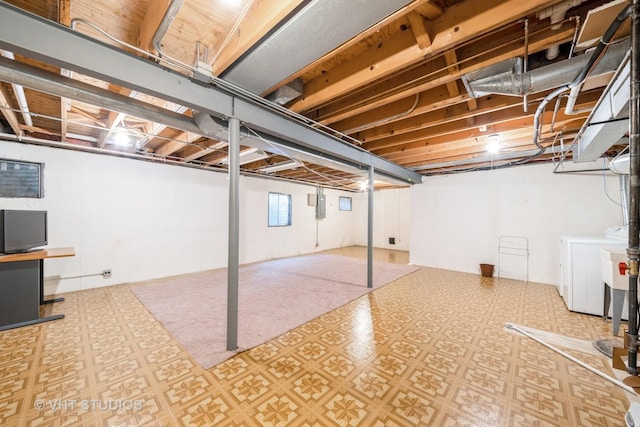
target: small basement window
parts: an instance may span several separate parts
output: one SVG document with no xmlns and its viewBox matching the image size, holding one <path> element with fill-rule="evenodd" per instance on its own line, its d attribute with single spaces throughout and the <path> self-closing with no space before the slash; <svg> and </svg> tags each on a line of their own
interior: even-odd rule
<svg viewBox="0 0 640 427">
<path fill-rule="evenodd" d="M 271 193 L 270 191 L 268 202 L 268 227 L 287 226 L 291 226 L 291 195 L 278 193 Z"/>
<path fill-rule="evenodd" d="M 339 210 L 342 211 L 352 211 L 352 198 L 350 197 L 344 197 L 340 196 L 339 199 Z"/>
</svg>

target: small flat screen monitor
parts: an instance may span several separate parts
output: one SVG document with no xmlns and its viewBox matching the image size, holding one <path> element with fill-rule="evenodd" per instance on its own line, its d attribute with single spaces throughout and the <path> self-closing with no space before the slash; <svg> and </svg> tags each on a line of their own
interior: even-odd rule
<svg viewBox="0 0 640 427">
<path fill-rule="evenodd" d="M 14 253 L 27 252 L 36 248 L 47 245 L 47 211 L 19 210 L 0 210 L 0 250 L 4 253 Z"/>
</svg>

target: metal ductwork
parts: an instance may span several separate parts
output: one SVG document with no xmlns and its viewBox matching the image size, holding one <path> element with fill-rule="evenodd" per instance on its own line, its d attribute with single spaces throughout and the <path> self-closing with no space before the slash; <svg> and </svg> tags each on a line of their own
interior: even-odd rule
<svg viewBox="0 0 640 427">
<path fill-rule="evenodd" d="M 302 95 L 303 93 L 303 84 L 302 79 L 298 78 L 293 81 L 285 86 L 280 87 L 266 97 L 270 101 L 274 102 L 280 105 L 284 105 L 288 102 Z"/>
<path fill-rule="evenodd" d="M 630 155 L 629 153 L 619 156 L 612 160 L 609 164 L 609 170 L 614 173 L 618 175 L 630 175 Z M 628 144 L 628 138 L 627 141 Z"/>
<path fill-rule="evenodd" d="M 407 0 L 390 0 L 378 1 L 356 0 L 308 0 L 301 3 L 300 7 L 274 31 L 268 35 L 249 52 L 239 59 L 219 76 L 256 94 L 261 94 L 367 29 L 411 2 Z"/>
<path fill-rule="evenodd" d="M 630 55 L 626 55 L 618 70 L 582 127 L 576 138 L 577 142 L 573 152 L 574 162 L 594 161 L 613 145 L 618 144 L 623 145 L 629 141 L 624 137 L 629 131 L 629 119 L 630 81 Z"/>
<path fill-rule="evenodd" d="M 541 92 L 557 88 L 570 83 L 584 67 L 590 59 L 591 52 L 565 60 L 535 69 L 525 73 L 520 73 L 519 59 L 506 61 L 465 75 L 463 79 L 470 95 L 476 98 L 491 94 L 499 94 L 517 96 Z M 590 74 L 590 78 L 613 72 L 618 68 L 629 48 L 629 41 L 625 40 L 609 47 L 603 57 L 598 63 Z"/>
</svg>

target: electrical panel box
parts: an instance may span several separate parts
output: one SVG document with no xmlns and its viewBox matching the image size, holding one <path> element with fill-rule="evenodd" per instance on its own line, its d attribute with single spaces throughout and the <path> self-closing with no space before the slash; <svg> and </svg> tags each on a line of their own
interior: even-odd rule
<svg viewBox="0 0 640 427">
<path fill-rule="evenodd" d="M 326 197 L 324 194 L 320 194 L 317 196 L 316 215 L 316 219 L 322 219 L 326 217 Z"/>
<path fill-rule="evenodd" d="M 315 194 L 307 194 L 307 205 L 310 206 L 316 206 L 317 202 L 317 195 Z"/>
</svg>

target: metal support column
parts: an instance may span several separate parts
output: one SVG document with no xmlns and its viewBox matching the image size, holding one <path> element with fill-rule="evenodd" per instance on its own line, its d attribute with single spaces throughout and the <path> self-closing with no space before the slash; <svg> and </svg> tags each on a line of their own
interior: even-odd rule
<svg viewBox="0 0 640 427">
<path fill-rule="evenodd" d="M 637 283 L 639 270 L 638 263 L 640 251 L 639 246 L 640 234 L 640 153 L 640 62 L 639 53 L 640 33 L 640 0 L 633 0 L 631 15 L 632 22 L 631 37 L 631 69 L 630 124 L 630 195 L 629 218 L 629 246 L 627 251 L 629 260 L 629 316 L 627 338 L 628 361 L 627 372 L 632 375 L 638 375 L 637 362 L 638 338 L 638 291 Z"/>
<path fill-rule="evenodd" d="M 367 236 L 367 287 L 372 289 L 373 285 L 373 207 L 374 185 L 374 167 L 371 165 L 368 172 L 368 220 L 367 227 L 368 227 Z"/>
<path fill-rule="evenodd" d="M 229 129 L 228 163 L 229 185 L 229 201 L 228 262 L 227 325 L 227 351 L 235 351 L 238 347 L 237 341 L 238 327 L 238 288 L 239 266 L 239 184 L 240 170 L 239 159 L 240 123 L 238 119 L 234 118 L 230 118 L 228 123 Z"/>
</svg>

